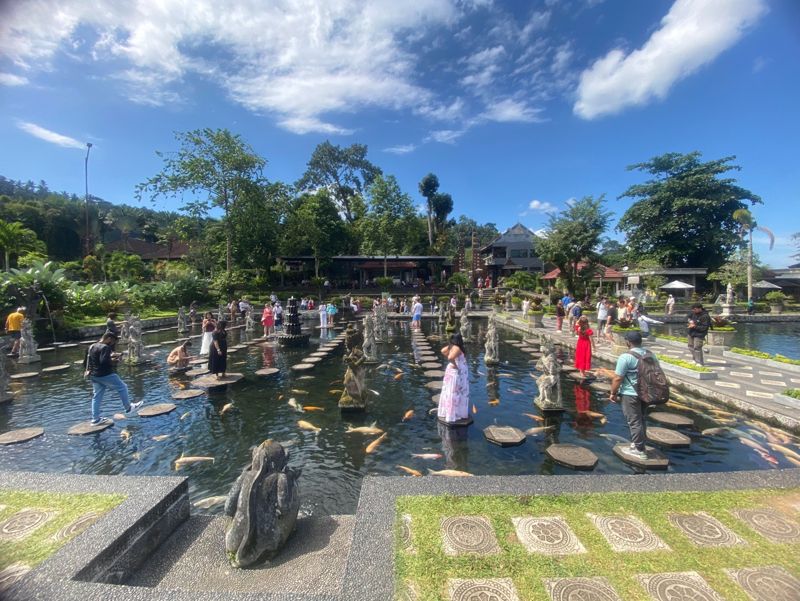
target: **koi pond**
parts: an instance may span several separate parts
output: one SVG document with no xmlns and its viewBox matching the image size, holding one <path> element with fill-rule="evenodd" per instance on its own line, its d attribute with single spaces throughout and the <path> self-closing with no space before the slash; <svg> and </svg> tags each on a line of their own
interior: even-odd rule
<svg viewBox="0 0 800 601">
<path fill-rule="evenodd" d="M 155 418 L 130 417 L 95 435 L 68 436 L 68 428 L 90 418 L 91 385 L 81 377 L 84 346 L 43 352 L 41 363 L 24 366 L 9 365 L 10 372 L 39 371 L 48 366 L 70 364 L 69 369 L 11 383 L 16 399 L 0 406 L 0 433 L 32 426 L 44 427 L 44 435 L 24 443 L 0 447 L 0 469 L 83 474 L 187 475 L 192 501 L 224 495 L 249 460 L 251 448 L 268 437 L 289 446 L 292 466 L 301 468 L 302 512 L 310 514 L 354 513 L 362 478 L 370 474 L 411 478 L 400 466 L 419 471 L 454 469 L 477 475 L 575 474 L 554 462 L 543 452 L 552 443 L 574 443 L 590 448 L 600 459 L 593 473 L 631 473 L 634 469 L 612 454 L 613 445 L 628 440 L 628 429 L 619 406 L 564 375 L 562 383 L 566 412 L 543 421 L 532 402 L 537 394 L 535 360 L 519 347 L 520 334 L 500 328 L 500 365 L 489 368 L 484 364 L 482 343 L 486 320 L 473 320 L 473 340 L 467 343 L 473 425 L 452 430 L 438 424 L 427 383 L 407 321 L 390 321 L 390 342 L 379 345 L 380 363 L 367 369 L 368 409 L 364 414 L 343 414 L 336 408 L 344 370 L 340 349 L 303 374 L 288 369 L 339 332 L 311 329 L 311 342 L 307 348 L 291 349 L 257 341 L 239 329 L 230 331 L 229 343 L 254 342 L 228 357 L 228 371 L 244 373 L 242 381 L 189 400 L 172 401 L 171 394 L 191 385 L 192 377 L 169 373 L 164 358 L 175 345 L 175 330 L 145 334 L 152 361 L 136 367 L 118 368 L 134 399 L 147 403 L 175 402 L 178 410 Z M 673 472 L 702 472 L 793 467 L 791 454 L 800 452 L 797 439 L 745 417 L 737 416 L 700 399 L 678 398 L 667 410 L 693 419 L 693 426 L 680 429 L 692 439 L 687 448 L 664 449 Z M 494 424 L 514 426 L 523 430 L 535 429 L 521 446 L 504 448 L 488 443 L 482 429 Z M 371 454 L 365 449 L 378 435 L 352 432 L 348 428 L 373 425 L 388 434 Z M 109 417 L 123 410 L 117 396 L 110 392 L 103 402 L 103 415 Z M 176 460 L 183 456 L 207 456 L 215 460 L 187 464 L 176 471 Z M 280 372 L 266 378 L 254 374 L 263 367 L 276 367 Z M 425 334 L 435 333 L 439 324 L 423 321 Z M 319 432 L 300 428 L 299 419 L 311 423 Z M 210 512 L 221 511 L 221 504 L 211 504 Z M 576 412 L 576 404 L 592 413 Z M 774 450 L 776 444 L 791 452 Z M 310 408 L 300 414 L 298 405 Z"/>
</svg>

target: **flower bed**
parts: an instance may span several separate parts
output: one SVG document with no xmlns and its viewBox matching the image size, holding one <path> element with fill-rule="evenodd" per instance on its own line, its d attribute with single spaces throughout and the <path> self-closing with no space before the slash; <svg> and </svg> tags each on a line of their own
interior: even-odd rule
<svg viewBox="0 0 800 601">
<path fill-rule="evenodd" d="M 673 373 L 694 379 L 703 380 L 712 380 L 717 378 L 717 374 L 707 367 L 699 366 L 689 362 L 657 354 L 658 358 L 663 370 L 668 373 Z"/>
<path fill-rule="evenodd" d="M 747 357 L 749 361 L 761 365 L 796 373 L 800 373 L 800 361 L 777 354 L 771 355 L 767 353 L 734 347 L 728 351 L 724 351 L 723 355 L 736 358 Z"/>
</svg>

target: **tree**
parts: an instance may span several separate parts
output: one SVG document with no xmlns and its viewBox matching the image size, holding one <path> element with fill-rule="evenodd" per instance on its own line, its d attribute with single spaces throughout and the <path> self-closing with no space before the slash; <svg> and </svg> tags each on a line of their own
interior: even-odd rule
<svg viewBox="0 0 800 601">
<path fill-rule="evenodd" d="M 10 268 L 10 262 L 11 256 L 18 256 L 26 252 L 32 251 L 42 253 L 46 253 L 47 249 L 44 243 L 38 239 L 35 232 L 27 228 L 21 222 L 9 222 L 0 220 L 0 248 L 2 248 L 4 256 L 4 269 L 7 273 Z"/>
<path fill-rule="evenodd" d="M 266 161 L 238 136 L 225 129 L 205 129 L 175 134 L 181 148 L 173 155 L 156 152 L 165 162 L 161 172 L 136 187 L 136 197 L 140 200 L 146 194 L 152 201 L 161 196 L 172 196 L 188 191 L 195 193 L 202 192 L 208 195 L 208 201 L 214 206 L 223 208 L 226 224 L 231 211 L 248 185 L 262 182 L 262 173 Z M 225 230 L 226 248 L 226 268 L 229 274 L 232 268 L 232 233 L 229 227 Z"/>
<path fill-rule="evenodd" d="M 504 286 L 514 289 L 527 291 L 531 291 L 535 289 L 539 283 L 537 276 L 534 275 L 528 272 L 519 270 L 504 279 Z"/>
<path fill-rule="evenodd" d="M 456 288 L 459 294 L 462 294 L 464 290 L 469 284 L 469 280 L 466 274 L 462 273 L 455 273 L 448 278 L 447 283 L 447 288 Z"/>
<path fill-rule="evenodd" d="M 119 205 L 112 208 L 105 216 L 104 221 L 107 225 L 112 225 L 120 231 L 122 238 L 124 252 L 131 252 L 128 242 L 131 234 L 136 231 L 141 225 L 141 214 L 136 208 L 125 205 Z"/>
<path fill-rule="evenodd" d="M 766 234 L 770 240 L 770 251 L 773 247 L 775 242 L 775 237 L 772 231 L 765 227 L 757 225 L 754 217 L 748 209 L 744 208 L 733 212 L 733 219 L 740 224 L 740 233 L 743 238 L 747 236 L 747 263 L 746 268 L 747 280 L 747 299 L 753 298 L 753 230 L 758 230 Z"/>
<path fill-rule="evenodd" d="M 439 186 L 438 178 L 434 173 L 429 173 L 419 182 L 419 192 L 427 201 L 427 215 L 428 235 L 429 247 L 433 246 L 434 233 L 433 224 L 433 209 L 434 199 L 437 193 Z"/>
<path fill-rule="evenodd" d="M 629 166 L 628 170 L 644 171 L 656 176 L 647 182 L 631 186 L 620 198 L 632 198 L 636 200 L 620 219 L 617 229 L 626 233 L 630 257 L 646 256 L 655 259 L 664 267 L 707 267 L 709 271 L 716 271 L 739 244 L 739 225 L 733 217 L 734 210 L 746 208 L 745 202 L 760 203 L 761 199 L 750 191 L 736 185 L 734 179 L 718 177 L 739 167 L 729 163 L 736 158 L 732 156 L 704 163 L 700 161 L 701 153 L 695 151 L 688 154 L 670 153 L 655 157 L 647 162 Z"/>
<path fill-rule="evenodd" d="M 753 278 L 761 278 L 763 269 L 759 264 L 758 255 L 752 255 L 753 267 L 752 271 L 748 275 L 748 270 L 751 258 L 746 250 L 740 248 L 729 257 L 727 262 L 722 265 L 718 270 L 709 274 L 706 278 L 711 281 L 717 281 L 723 284 L 731 283 L 735 287 L 748 285 L 748 277 Z"/>
<path fill-rule="evenodd" d="M 272 262 L 278 246 L 279 230 L 289 206 L 292 196 L 290 188 L 286 184 L 277 183 L 266 185 L 251 184 L 247 185 L 237 204 L 231 211 L 229 226 L 232 231 L 234 261 L 237 266 L 259 270 L 264 269 Z"/>
<path fill-rule="evenodd" d="M 570 292 L 577 294 L 584 291 L 596 272 L 599 261 L 599 255 L 596 250 L 608 225 L 610 213 L 604 210 L 604 195 L 596 199 L 587 196 L 558 213 L 550 215 L 546 236 L 539 241 L 538 247 L 539 254 L 544 260 L 555 264 L 560 270 L 560 275 Z"/>
<path fill-rule="evenodd" d="M 275 264 L 270 267 L 270 271 L 279 275 L 280 281 L 280 286 L 283 287 L 285 275 L 290 272 L 290 267 L 282 258 L 277 258 Z"/>
<path fill-rule="evenodd" d="M 363 210 L 363 193 L 377 176 L 381 174 L 381 170 L 366 159 L 367 145 L 355 144 L 345 148 L 331 144 L 327 140 L 316 147 L 307 165 L 307 169 L 295 186 L 302 192 L 313 192 L 320 189 L 327 189 L 336 205 L 348 223 L 353 223 Z"/>
<path fill-rule="evenodd" d="M 608 238 L 606 238 L 603 242 L 602 246 L 599 251 L 601 263 L 606 266 L 618 268 L 626 264 L 627 260 L 627 250 L 623 244 L 615 240 Z"/>
</svg>

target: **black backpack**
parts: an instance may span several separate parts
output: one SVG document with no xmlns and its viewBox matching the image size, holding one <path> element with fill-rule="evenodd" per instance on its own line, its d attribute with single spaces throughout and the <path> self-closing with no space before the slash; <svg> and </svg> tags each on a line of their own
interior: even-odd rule
<svg viewBox="0 0 800 601">
<path fill-rule="evenodd" d="M 655 355 L 651 351 L 642 349 L 645 352 L 641 355 L 633 353 L 629 353 L 637 359 L 637 381 L 636 390 L 638 399 L 647 405 L 658 405 L 665 404 L 669 399 L 670 388 L 665 375 L 657 360 Z"/>
</svg>

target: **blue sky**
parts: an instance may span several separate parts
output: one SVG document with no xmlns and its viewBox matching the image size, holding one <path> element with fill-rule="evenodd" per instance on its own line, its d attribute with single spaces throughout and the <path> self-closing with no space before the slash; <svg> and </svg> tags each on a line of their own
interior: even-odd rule
<svg viewBox="0 0 800 601">
<path fill-rule="evenodd" d="M 128 2 L 85 0 L 19 0 L 0 7 L 0 174 L 15 179 L 46 180 L 52 188 L 82 194 L 85 142 L 92 142 L 89 192 L 113 202 L 133 203 L 133 186 L 156 173 L 162 164 L 154 152 L 175 150 L 172 132 L 205 127 L 226 127 L 239 134 L 269 161 L 266 174 L 271 180 L 296 181 L 316 145 L 326 139 L 341 145 L 367 143 L 371 160 L 396 178 L 417 203 L 422 201 L 416 185 L 427 172 L 437 173 L 443 191 L 453 195 L 455 212 L 505 228 L 519 220 L 535 230 L 545 225 L 548 211 L 563 208 L 570 198 L 606 193 L 609 208 L 620 216 L 630 203 L 616 197 L 644 176 L 625 167 L 665 152 L 701 151 L 708 160 L 736 154 L 738 182 L 765 199 L 755 210 L 758 221 L 774 230 L 778 244 L 769 252 L 764 238 L 756 237 L 760 258 L 776 268 L 792 262 L 791 234 L 800 231 L 800 143 L 800 3 L 793 0 L 552 0 L 503 2 L 499 0 L 315 1 L 132 0 Z M 178 200 L 161 206 L 177 209 Z"/>
</svg>

